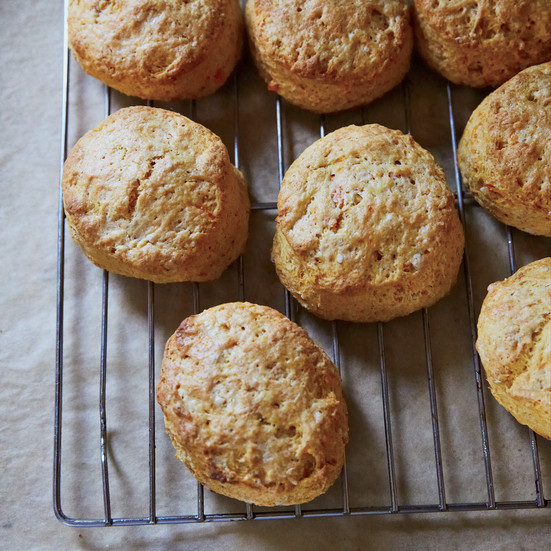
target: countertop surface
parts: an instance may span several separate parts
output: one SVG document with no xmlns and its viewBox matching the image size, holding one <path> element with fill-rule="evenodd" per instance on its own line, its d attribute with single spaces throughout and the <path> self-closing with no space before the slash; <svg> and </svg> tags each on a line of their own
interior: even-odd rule
<svg viewBox="0 0 551 551">
<path fill-rule="evenodd" d="M 126 526 L 90 528 L 65 526 L 55 517 L 52 502 L 56 336 L 57 220 L 62 100 L 63 2 L 3 0 L 0 6 L 1 105 L 0 210 L 1 227 L 0 390 L 1 431 L 0 534 L 1 549 L 268 549 L 544 549 L 551 540 L 551 509 L 338 516 L 313 519 L 265 520 L 188 525 Z M 97 445 L 98 340 L 100 332 L 102 273 L 83 257 L 66 235 L 62 497 L 65 514 L 91 519 L 103 516 Z M 147 353 L 147 285 L 113 275 L 110 279 L 108 414 L 113 516 L 147 515 Z M 455 292 L 430 311 L 432 350 L 442 435 L 442 456 L 448 504 L 487 500 L 472 363 L 463 275 Z M 384 325 L 396 468 L 396 491 L 400 505 L 438 502 L 423 350 L 421 314 Z M 343 378 L 351 412 L 348 480 L 352 507 L 388 505 L 389 501 L 378 366 L 377 327 L 339 324 Z M 327 132 L 345 124 L 374 121 L 407 130 L 437 158 L 453 181 L 445 83 L 416 60 L 409 76 L 410 119 L 394 107 L 404 99 L 400 89 L 364 110 L 325 118 Z M 239 160 L 249 182 L 253 202 L 275 201 L 279 180 L 273 97 L 246 61 L 239 69 Z M 497 501 L 534 499 L 534 483 L 528 433 L 486 395 Z M 471 245 L 475 314 L 490 281 L 508 276 L 507 250 L 503 249 L 504 229 L 475 207 L 467 206 L 468 241 Z M 275 211 L 252 214 L 250 246 L 244 260 L 246 299 L 284 309 L 284 299 L 268 255 Z M 175 459 L 157 408 L 158 514 L 187 511 L 189 493 L 194 494 L 194 482 Z M 68 146 L 105 116 L 103 87 L 72 63 Z M 194 306 L 191 285 L 155 286 L 156 313 L 155 356 L 160 361 L 164 341 Z M 233 155 L 235 92 L 231 83 L 214 97 L 197 102 L 192 115 L 222 137 Z M 284 104 L 285 165 L 320 134 L 319 119 Z M 201 287 L 201 308 L 239 297 L 233 267 L 219 284 Z M 551 254 L 551 239 L 532 238 L 514 232 L 517 264 Z M 454 89 L 460 131 L 469 112 L 482 96 L 471 91 Z M 332 329 L 300 311 L 298 319 L 330 352 Z M 551 442 L 537 438 L 546 498 L 551 494 Z M 244 511 L 244 505 L 206 493 L 206 510 Z M 340 482 L 314 508 L 341 507 Z M 112 94 L 111 111 L 134 100 Z M 168 106 L 188 114 L 191 108 L 185 103 Z M 430 124 L 440 108 L 443 123 Z"/>
</svg>

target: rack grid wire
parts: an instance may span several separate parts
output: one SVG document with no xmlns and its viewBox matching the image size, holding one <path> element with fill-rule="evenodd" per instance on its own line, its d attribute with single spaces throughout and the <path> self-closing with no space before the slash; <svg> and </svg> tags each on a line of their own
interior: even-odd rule
<svg viewBox="0 0 551 551">
<path fill-rule="evenodd" d="M 58 519 L 67 525 L 84 527 L 126 525 L 198 523 L 218 521 L 407 513 L 426 513 L 515 509 L 547 508 L 550 502 L 544 495 L 537 436 L 528 428 L 535 494 L 533 499 L 498 501 L 496 497 L 487 423 L 483 376 L 476 348 L 476 321 L 468 239 L 465 248 L 463 268 L 472 350 L 472 373 L 476 390 L 480 436 L 480 453 L 484 466 L 487 499 L 483 501 L 451 502 L 447 500 L 444 479 L 441 434 L 428 309 L 422 309 L 422 329 L 434 456 L 434 467 L 438 493 L 438 503 L 400 504 L 398 498 L 395 451 L 392 430 L 391 403 L 385 351 L 385 323 L 376 323 L 388 490 L 388 502 L 379 506 L 352 506 L 349 497 L 349 478 L 346 460 L 341 477 L 341 506 L 333 508 L 305 509 L 299 505 L 282 510 L 258 510 L 250 504 L 243 504 L 242 512 L 206 512 L 203 486 L 197 483 L 196 510 L 194 514 L 161 515 L 157 513 L 155 403 L 156 368 L 155 363 L 155 284 L 147 281 L 147 308 L 149 395 L 148 405 L 149 463 L 148 475 L 149 491 L 149 512 L 143 516 L 117 517 L 112 515 L 109 470 L 107 415 L 106 411 L 108 310 L 109 298 L 109 272 L 103 271 L 102 288 L 99 381 L 99 455 L 104 516 L 100 518 L 74 518 L 65 514 L 62 502 L 62 432 L 64 356 L 65 222 L 61 186 L 61 174 L 68 148 L 70 71 L 70 56 L 65 28 L 63 67 L 62 129 L 58 213 L 58 259 L 54 444 L 53 493 L 54 511 Z M 454 162 L 455 196 L 463 229 L 467 229 L 465 206 L 473 197 L 463 188 L 456 160 L 457 136 L 454 108 L 454 86 L 448 83 L 446 87 L 451 146 Z M 274 100 L 279 182 L 285 173 L 284 101 L 277 96 Z M 239 69 L 233 75 L 234 133 L 233 162 L 240 169 L 239 94 Z M 339 321 L 330 322 L 333 360 L 340 373 L 341 367 L 341 343 L 339 337 Z M 510 274 L 517 269 L 512 229 L 506 228 L 506 244 Z M 405 129 L 410 132 L 410 103 L 407 79 L 402 86 Z M 294 321 L 297 305 L 290 293 L 282 287 L 286 315 Z M 242 256 L 237 262 L 239 300 L 245 301 L 245 276 Z M 192 286 L 194 313 L 201 312 L 201 286 L 195 282 Z M 269 202 L 252 203 L 252 211 L 277 211 L 276 200 Z M 105 86 L 105 117 L 111 113 L 111 90 Z M 319 117 L 319 136 L 326 135 L 326 121 L 323 115 Z M 196 105 L 193 100 L 189 105 L 191 118 L 195 119 Z"/>
</svg>

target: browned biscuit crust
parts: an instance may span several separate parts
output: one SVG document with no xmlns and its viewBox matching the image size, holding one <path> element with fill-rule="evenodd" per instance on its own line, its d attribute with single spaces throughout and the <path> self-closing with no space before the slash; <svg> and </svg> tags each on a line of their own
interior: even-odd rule
<svg viewBox="0 0 551 551">
<path fill-rule="evenodd" d="M 414 18 L 417 49 L 430 66 L 452 82 L 475 87 L 498 86 L 523 69 L 535 64 L 551 60 L 551 2 L 544 0 L 415 0 Z"/>
<path fill-rule="evenodd" d="M 458 162 L 464 181 L 478 202 L 500 221 L 532 234 L 551 236 L 551 61 L 523 71 L 485 98 L 470 117 L 458 148 Z"/>
<path fill-rule="evenodd" d="M 507 279 L 490 285 L 478 319 L 478 339 L 476 344 L 492 394 L 518 421 L 546 438 L 551 439 L 551 258 L 545 258 L 528 264 Z"/>
<path fill-rule="evenodd" d="M 296 504 L 312 500 L 329 488 L 341 472 L 348 435 L 347 409 L 342 394 L 339 374 L 325 353 L 310 339 L 305 331 L 273 309 L 248 303 L 230 303 L 217 306 L 185 320 L 167 343 L 157 388 L 157 398 L 165 417 L 165 424 L 178 456 L 200 482 L 213 491 L 247 502 L 266 506 Z"/>
<path fill-rule="evenodd" d="M 69 45 L 76 59 L 87 73 L 127 95 L 159 100 L 193 99 L 211 94 L 223 85 L 233 70 L 241 54 L 243 38 L 243 22 L 238 0 L 111 0 L 70 0 L 68 10 L 68 33 Z"/>
<path fill-rule="evenodd" d="M 282 282 L 303 306 L 321 318 L 363 322 L 386 321 L 433 304 L 451 290 L 461 262 L 464 241 L 462 227 L 442 170 L 427 151 L 420 147 L 409 135 L 377 125 L 367 125 L 362 127 L 350 126 L 338 130 L 317 141 L 303 152 L 285 174 L 279 195 L 277 225 L 272 252 L 277 272 Z"/>
<path fill-rule="evenodd" d="M 341 110 L 367 103 L 379 97 L 399 83 L 408 71 L 413 42 L 413 33 L 410 22 L 409 7 L 401 0 L 374 1 L 356 0 L 249 0 L 246 9 L 246 19 L 252 52 L 258 69 L 269 88 L 300 107 L 317 112 L 328 112 Z"/>
<path fill-rule="evenodd" d="M 146 279 L 159 283 L 182 281 L 205 281 L 215 279 L 243 252 L 248 234 L 249 201 L 243 176 L 230 162 L 227 150 L 219 138 L 206 128 L 174 112 L 148 107 L 130 107 L 116 112 L 79 140 L 70 153 L 64 166 L 62 183 L 64 207 L 71 236 L 91 261 L 101 268 L 123 275 Z"/>
</svg>

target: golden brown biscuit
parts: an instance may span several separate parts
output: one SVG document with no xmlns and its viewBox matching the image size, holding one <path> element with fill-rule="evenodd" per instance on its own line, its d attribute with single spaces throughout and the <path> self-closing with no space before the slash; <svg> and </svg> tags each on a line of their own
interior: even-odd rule
<svg viewBox="0 0 551 551">
<path fill-rule="evenodd" d="M 307 148 L 285 173 L 278 200 L 278 214 L 273 253 L 276 270 L 282 282 L 303 306 L 322 318 L 363 322 L 386 321 L 433 304 L 450 291 L 455 281 L 462 257 L 464 240 L 462 227 L 454 206 L 454 197 L 447 187 L 444 174 L 431 155 L 417 144 L 409 135 L 374 124 L 361 127 L 351 126 L 337 130 Z"/>
<path fill-rule="evenodd" d="M 76 59 L 87 73 L 127 95 L 159 100 L 192 99 L 212 93 L 222 86 L 233 70 L 241 54 L 243 38 L 242 17 L 238 0 L 128 0 L 122 1 L 70 0 L 68 8 L 68 33 L 69 45 Z"/>
<path fill-rule="evenodd" d="M 469 187 L 475 199 L 495 217 L 502 222 L 532 234 L 551 236 L 551 61 L 523 71 L 485 98 L 470 117 L 459 145 L 458 160 L 464 183 Z"/>
<path fill-rule="evenodd" d="M 266 506 L 296 504 L 310 501 L 327 490 L 337 478 L 343 465 L 345 445 L 348 439 L 347 409 L 342 394 L 339 374 L 325 353 L 312 341 L 304 330 L 273 309 L 248 303 L 230 303 L 217 306 L 185 320 L 167 343 L 157 388 L 157 399 L 164 413 L 166 428 L 176 450 L 178 459 L 182 460 L 200 482 L 213 491 L 247 502 Z"/>
<path fill-rule="evenodd" d="M 374 1 L 356 0 L 249 0 L 246 9 L 246 20 L 253 56 L 259 71 L 269 88 L 300 107 L 317 112 L 328 112 L 341 110 L 367 103 L 381 96 L 400 82 L 408 71 L 413 42 L 413 32 L 410 22 L 409 7 L 401 0 Z"/>
<path fill-rule="evenodd" d="M 416 42 L 417 49 L 430 66 L 452 82 L 475 87 L 498 86 L 526 67 L 551 60 L 551 2 L 544 0 L 414 0 L 415 6 L 414 14 Z"/>
<path fill-rule="evenodd" d="M 146 279 L 160 283 L 182 281 L 205 281 L 215 279 L 243 252 L 248 232 L 249 201 L 242 174 L 230 163 L 228 152 L 219 138 L 206 128 L 174 112 L 148 107 L 130 107 L 116 112 L 79 140 L 70 153 L 64 166 L 62 184 L 64 205 L 70 234 L 91 261 L 101 268 L 123 275 Z"/>
<path fill-rule="evenodd" d="M 546 438 L 551 439 L 551 258 L 545 258 L 526 265 L 506 280 L 490 284 L 478 321 L 478 339 L 476 344 L 492 394 L 518 421 Z"/>
</svg>

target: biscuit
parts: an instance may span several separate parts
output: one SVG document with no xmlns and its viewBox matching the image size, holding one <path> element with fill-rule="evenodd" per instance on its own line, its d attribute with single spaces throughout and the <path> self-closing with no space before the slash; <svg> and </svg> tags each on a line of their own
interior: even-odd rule
<svg viewBox="0 0 551 551">
<path fill-rule="evenodd" d="M 458 148 L 458 164 L 465 184 L 471 191 L 476 201 L 500 221 L 532 234 L 551 236 L 551 61 L 523 71 L 486 97 L 473 113 L 468 122 Z"/>
<path fill-rule="evenodd" d="M 157 399 L 164 413 L 166 427 L 180 460 L 184 462 L 200 483 L 215 492 L 250 503 L 267 506 L 296 504 L 310 501 L 327 490 L 337 478 L 343 466 L 345 445 L 348 439 L 347 409 L 342 395 L 340 375 L 325 353 L 312 341 L 304 330 L 272 308 L 248 303 L 230 303 L 217 306 L 185 320 L 167 342 L 157 389 Z"/>
<path fill-rule="evenodd" d="M 81 138 L 70 152 L 63 169 L 62 186 L 64 206 L 70 234 L 89 259 L 99 267 L 115 273 L 149 280 L 159 283 L 183 281 L 206 281 L 216 279 L 244 250 L 248 231 L 249 201 L 243 176 L 230 162 L 227 150 L 219 138 L 209 130 L 179 114 L 161 109 L 137 106 L 119 110 Z"/>
<path fill-rule="evenodd" d="M 478 337 L 476 345 L 492 393 L 496 400 L 520 422 L 546 438 L 551 439 L 551 258 L 544 258 L 524 266 L 509 278 L 490 285 L 478 319 Z"/>
<path fill-rule="evenodd" d="M 535 64 L 551 60 L 551 2 L 546 0 L 474 0 L 414 0 L 414 24 L 417 50 L 431 67 L 453 83 L 475 87 L 497 87 L 523 69 Z"/>
<path fill-rule="evenodd" d="M 413 43 L 413 32 L 410 21 L 409 7 L 401 0 L 376 1 L 354 0 L 314 0 L 307 2 L 300 0 L 249 0 L 246 9 L 246 21 L 252 54 L 261 75 L 268 84 L 268 88 L 299 107 L 321 113 L 343 110 L 367 103 L 381 96 L 399 83 L 408 71 Z"/>
<path fill-rule="evenodd" d="M 243 40 L 243 22 L 238 0 L 196 0 L 192 1 L 162 0 L 128 0 L 122 1 L 70 0 L 68 8 L 68 42 L 75 58 L 86 72 L 113 88 L 129 96 L 158 100 L 194 99 L 213 93 L 225 83 L 240 58 Z"/>
<path fill-rule="evenodd" d="M 433 304 L 450 291 L 455 281 L 462 257 L 464 241 L 463 230 L 442 170 L 431 155 L 408 135 L 374 124 L 360 127 L 352 126 L 342 128 L 317 141 L 303 152 L 285 174 L 278 199 L 278 217 L 272 252 L 276 270 L 282 282 L 302 305 L 319 317 L 361 322 L 387 321 Z"/>
</svg>

